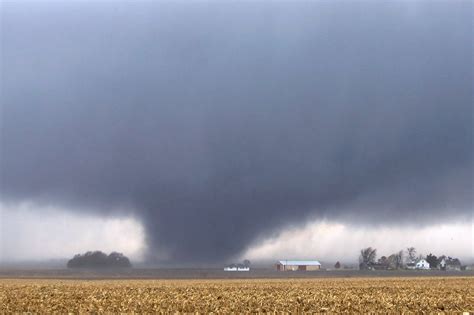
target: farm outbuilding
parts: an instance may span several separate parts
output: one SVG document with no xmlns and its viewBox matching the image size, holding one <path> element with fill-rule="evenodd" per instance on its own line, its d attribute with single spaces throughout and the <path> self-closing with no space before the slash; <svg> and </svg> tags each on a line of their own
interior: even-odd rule
<svg viewBox="0 0 474 315">
<path fill-rule="evenodd" d="M 242 264 L 231 264 L 233 265 L 229 265 L 224 268 L 224 271 L 250 271 L 250 267 Z"/>
<path fill-rule="evenodd" d="M 281 260 L 276 263 L 276 270 L 281 271 L 311 271 L 320 270 L 321 266 L 320 262 L 316 260 Z"/>
</svg>

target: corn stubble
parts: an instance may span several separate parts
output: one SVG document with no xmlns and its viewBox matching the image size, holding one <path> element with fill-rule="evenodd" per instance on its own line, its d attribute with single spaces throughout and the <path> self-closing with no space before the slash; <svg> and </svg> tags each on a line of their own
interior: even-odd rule
<svg viewBox="0 0 474 315">
<path fill-rule="evenodd" d="M 0 304 L 2 312 L 74 313 L 105 312 L 198 312 L 202 313 L 217 312 L 221 313 L 236 312 L 368 312 L 396 312 L 417 311 L 441 313 L 446 312 L 474 312 L 474 278 L 360 278 L 338 279 L 277 279 L 227 280 L 62 280 L 6 279 L 0 280 Z"/>
</svg>

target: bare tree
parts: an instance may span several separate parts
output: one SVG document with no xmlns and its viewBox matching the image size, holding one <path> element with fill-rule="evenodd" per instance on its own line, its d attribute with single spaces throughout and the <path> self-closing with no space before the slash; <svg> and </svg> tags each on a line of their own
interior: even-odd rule
<svg viewBox="0 0 474 315">
<path fill-rule="evenodd" d="M 397 258 L 398 268 L 402 268 L 404 264 L 404 254 L 403 250 L 401 250 L 396 254 Z"/>
<path fill-rule="evenodd" d="M 411 262 L 415 261 L 416 259 L 416 255 L 417 253 L 415 248 L 413 247 L 408 247 L 407 250 L 407 257 L 410 261 Z"/>
<path fill-rule="evenodd" d="M 388 268 L 389 264 L 389 261 L 387 257 L 386 256 L 382 256 L 378 261 L 378 265 L 379 263 L 380 265 L 385 267 L 386 265 Z"/>
<path fill-rule="evenodd" d="M 403 250 L 401 250 L 397 253 L 395 253 L 389 256 L 388 259 L 389 263 L 391 268 L 396 269 L 400 269 L 403 265 Z"/>
<path fill-rule="evenodd" d="M 369 248 L 361 249 L 359 258 L 360 268 L 361 269 L 368 269 L 371 265 L 375 263 L 376 257 L 376 249 L 371 247 L 367 247 Z"/>
</svg>

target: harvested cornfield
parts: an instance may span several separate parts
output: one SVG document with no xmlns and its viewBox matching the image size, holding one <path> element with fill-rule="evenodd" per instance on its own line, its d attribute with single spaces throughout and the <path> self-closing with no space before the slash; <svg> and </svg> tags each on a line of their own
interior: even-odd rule
<svg viewBox="0 0 474 315">
<path fill-rule="evenodd" d="M 382 278 L 318 279 L 262 279 L 228 280 L 52 280 L 4 279 L 0 281 L 0 304 L 2 312 L 30 312 L 47 313 L 58 312 L 62 313 L 109 312 L 203 312 L 289 312 L 404 312 L 409 311 L 438 312 L 474 312 L 474 277 L 453 278 L 428 278 Z"/>
</svg>

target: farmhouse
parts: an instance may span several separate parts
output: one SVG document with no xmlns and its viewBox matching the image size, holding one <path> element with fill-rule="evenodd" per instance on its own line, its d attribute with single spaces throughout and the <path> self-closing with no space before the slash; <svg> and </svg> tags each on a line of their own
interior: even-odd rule
<svg viewBox="0 0 474 315">
<path fill-rule="evenodd" d="M 321 266 L 320 262 L 316 260 L 281 260 L 276 263 L 276 270 L 281 271 L 311 271 L 318 270 L 322 267 Z"/>
<path fill-rule="evenodd" d="M 451 270 L 460 271 L 461 269 L 461 263 L 459 259 L 455 258 L 448 257 L 446 258 L 442 258 L 439 264 L 440 269 L 443 270 Z"/>
<path fill-rule="evenodd" d="M 429 270 L 430 268 L 430 264 L 424 259 L 420 259 L 416 264 L 415 268 L 418 269 Z"/>
</svg>

